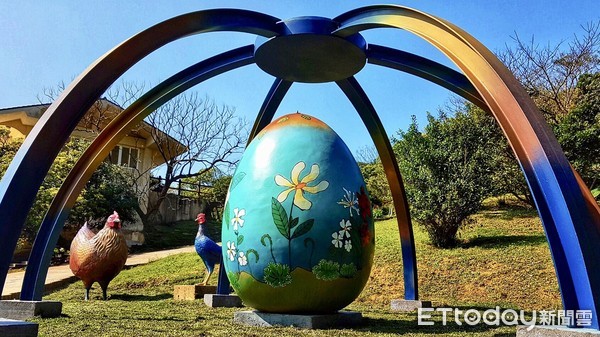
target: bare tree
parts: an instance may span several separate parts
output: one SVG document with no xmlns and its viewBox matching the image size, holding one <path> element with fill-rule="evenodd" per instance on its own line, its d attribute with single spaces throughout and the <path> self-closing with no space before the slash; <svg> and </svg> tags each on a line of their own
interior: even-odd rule
<svg viewBox="0 0 600 337">
<path fill-rule="evenodd" d="M 142 204 L 147 203 L 146 207 L 138 207 L 138 214 L 146 225 L 160 222 L 158 211 L 172 186 L 183 179 L 199 176 L 213 169 L 227 170 L 237 163 L 238 158 L 244 147 L 248 133 L 243 120 L 235 116 L 235 109 L 225 105 L 219 106 L 209 98 L 200 99 L 197 93 L 184 93 L 171 100 L 147 117 L 145 121 L 134 127 L 130 134 L 141 142 L 148 142 L 134 135 L 142 131 L 149 134 L 159 154 L 152 159 L 153 165 L 142 168 L 128 167 L 132 188 Z M 98 134 L 123 108 L 128 106 L 142 95 L 146 85 L 124 81 L 110 87 L 99 100 L 95 102 L 79 123 L 80 129 L 91 133 L 90 138 Z M 44 88 L 42 94 L 38 96 L 38 101 L 43 104 L 54 101 L 67 86 L 62 82 L 51 88 Z M 165 178 L 161 183 L 150 186 L 149 176 L 151 167 L 165 163 Z M 155 201 L 149 197 L 151 187 L 159 194 Z M 125 162 L 140 159 L 132 157 Z M 149 144 L 138 144 L 142 148 Z"/>
<path fill-rule="evenodd" d="M 582 32 L 574 34 L 572 38 L 553 45 L 549 44 L 543 45 L 535 41 L 534 37 L 528 40 L 523 40 L 517 34 L 512 38 L 515 45 L 506 47 L 498 56 L 515 75 L 543 114 L 546 120 L 556 133 L 561 122 L 573 109 L 577 103 L 579 95 L 577 84 L 580 77 L 585 74 L 600 71 L 600 21 L 582 26 Z M 504 139 L 498 143 L 504 150 L 497 155 L 496 189 L 511 194 L 529 205 L 534 206 L 533 198 L 523 177 L 519 172 L 515 155 Z"/>
<path fill-rule="evenodd" d="M 153 218 L 169 192 L 169 188 L 175 183 L 188 178 L 200 176 L 214 169 L 227 171 L 237 163 L 242 152 L 247 138 L 247 131 L 244 120 L 235 116 L 235 109 L 225 105 L 219 106 L 212 100 L 206 97 L 201 99 L 196 92 L 181 95 L 173 99 L 145 119 L 148 125 L 144 126 L 151 135 L 158 148 L 160 156 L 159 161 L 165 163 L 164 183 L 159 186 L 157 201 L 149 204 L 145 216 L 146 220 L 153 222 Z"/>
<path fill-rule="evenodd" d="M 375 163 L 378 160 L 379 156 L 377 151 L 375 147 L 372 145 L 370 146 L 366 145 L 357 149 L 355 154 L 357 161 L 362 163 L 369 164 Z"/>
<path fill-rule="evenodd" d="M 512 47 L 506 46 L 506 50 L 499 54 L 500 58 L 515 75 L 535 102 L 550 124 L 555 124 L 574 107 L 577 96 L 576 84 L 582 74 L 598 72 L 600 68 L 600 21 L 582 26 L 583 33 L 579 35 L 575 34 L 572 40 L 568 42 L 564 41 L 555 45 L 547 45 L 543 46 L 537 43 L 533 37 L 528 41 L 523 41 L 516 33 L 513 39 L 516 44 Z"/>
<path fill-rule="evenodd" d="M 104 94 L 102 98 L 96 101 L 79 122 L 79 126 L 95 135 L 99 134 L 102 130 L 120 111 L 117 111 L 129 105 L 139 98 L 143 94 L 146 84 L 123 81 L 111 86 Z M 42 104 L 48 104 L 56 100 L 66 87 L 65 81 L 61 81 L 54 87 L 47 87 L 43 88 L 42 93 L 37 96 L 38 101 Z"/>
</svg>

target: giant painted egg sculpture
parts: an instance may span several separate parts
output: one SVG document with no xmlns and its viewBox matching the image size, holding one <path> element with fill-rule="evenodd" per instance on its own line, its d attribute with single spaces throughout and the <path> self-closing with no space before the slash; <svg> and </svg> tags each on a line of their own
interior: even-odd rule
<svg viewBox="0 0 600 337">
<path fill-rule="evenodd" d="M 368 279 L 372 265 L 374 249 L 374 230 L 371 207 L 360 170 L 348 148 L 334 131 L 322 121 L 304 114 L 297 113 L 281 117 L 264 128 L 247 148 L 232 179 L 224 213 L 222 232 L 224 263 L 231 285 L 246 305 L 265 312 L 291 313 L 321 313 L 337 311 L 349 304 L 360 294 Z"/>
</svg>

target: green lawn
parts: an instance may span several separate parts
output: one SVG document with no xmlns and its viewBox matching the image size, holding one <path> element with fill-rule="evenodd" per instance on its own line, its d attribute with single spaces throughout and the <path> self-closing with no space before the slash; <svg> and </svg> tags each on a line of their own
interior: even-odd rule
<svg viewBox="0 0 600 337">
<path fill-rule="evenodd" d="M 365 317 L 364 325 L 356 329 L 310 331 L 291 328 L 250 328 L 232 324 L 234 309 L 210 309 L 199 300 L 191 302 L 176 302 L 172 300 L 173 285 L 201 282 L 203 266 L 196 254 L 181 254 L 122 272 L 109 286 L 109 301 L 101 301 L 99 287 L 92 290 L 92 301 L 83 302 L 83 285 L 79 282 L 44 297 L 49 300 L 63 301 L 63 316 L 55 319 L 35 319 L 40 325 L 40 336 L 262 336 L 295 336 L 299 334 L 310 336 L 389 336 L 399 334 L 407 336 L 428 336 L 435 334 L 450 336 L 512 336 L 515 331 L 515 327 L 459 326 L 452 323 L 445 327 L 439 323 L 440 315 L 435 315 L 438 325 L 426 327 L 417 325 L 415 313 L 398 313 L 388 311 L 390 300 L 403 297 L 402 277 L 398 234 L 394 219 L 376 223 L 376 247 L 375 265 L 368 284 L 361 295 L 348 309 L 361 311 Z M 435 306 L 444 306 L 487 309 L 495 307 L 531 310 L 540 309 L 558 309 L 561 303 L 553 267 L 541 225 L 534 211 L 516 207 L 499 209 L 490 206 L 476 216 L 477 223 L 461 231 L 462 246 L 449 250 L 438 250 L 429 245 L 426 234 L 417 228 L 415 232 L 418 259 L 421 299 L 433 300 Z"/>
</svg>

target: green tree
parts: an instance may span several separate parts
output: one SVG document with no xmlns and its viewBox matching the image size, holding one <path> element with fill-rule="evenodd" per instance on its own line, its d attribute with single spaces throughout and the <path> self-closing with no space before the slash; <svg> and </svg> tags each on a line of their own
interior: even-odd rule
<svg viewBox="0 0 600 337">
<path fill-rule="evenodd" d="M 577 101 L 574 108 L 563 118 L 560 121 L 555 129 L 558 140 L 570 162 L 579 173 L 590 189 L 595 190 L 599 188 L 600 184 L 600 73 L 594 74 L 587 74 L 580 77 L 577 87 L 579 93 Z"/>
<path fill-rule="evenodd" d="M 399 131 L 399 139 L 393 139 L 393 146 L 403 176 L 410 205 L 411 216 L 424 226 L 433 245 L 444 248 L 455 246 L 458 229 L 469 221 L 470 216 L 478 211 L 484 198 L 490 195 L 492 183 L 491 177 L 493 162 L 490 152 L 494 150 L 494 122 L 488 115 L 459 111 L 451 118 L 442 112 L 437 119 L 428 113 L 428 123 L 421 133 L 414 117 L 407 131 Z"/>
<path fill-rule="evenodd" d="M 228 190 L 232 177 L 231 175 L 226 174 L 215 168 L 213 168 L 204 172 L 199 175 L 182 179 L 183 186 L 187 189 L 197 191 L 193 193 L 188 191 L 184 194 L 191 198 L 196 198 L 202 202 L 203 211 L 211 216 L 214 211 L 214 218 L 220 218 L 221 216 L 227 195 Z"/>
<path fill-rule="evenodd" d="M 173 98 L 145 118 L 145 122 L 135 127 L 146 129 L 158 151 L 157 160 L 163 163 L 160 168 L 165 170 L 160 174 L 164 177 L 161 182 L 153 185 L 153 190 L 156 194 L 156 198 L 152 198 L 145 210 L 138 206 L 137 213 L 147 228 L 163 223 L 159 210 L 167 195 L 179 183 L 187 184 L 189 179 L 212 170 L 227 170 L 235 166 L 244 148 L 248 132 L 245 121 L 236 115 L 235 108 L 227 105 L 219 105 L 208 97 L 201 97 L 195 92 L 187 92 Z M 104 93 L 105 98 L 121 106 L 128 106 L 144 92 L 145 83 L 120 82 L 119 84 L 112 86 Z M 115 114 L 100 100 L 92 105 L 88 114 L 84 116 L 81 122 L 89 130 L 98 134 Z M 46 88 L 38 98 L 41 102 L 54 101 L 65 88 L 65 83 L 59 83 L 55 88 Z M 147 183 L 132 183 L 131 187 L 140 198 L 148 195 L 150 187 Z M 133 170 L 130 175 L 132 180 L 145 182 L 148 172 Z"/>
<path fill-rule="evenodd" d="M 133 220 L 134 208 L 137 203 L 136 196 L 131 192 L 130 184 L 121 168 L 104 162 L 93 175 L 80 195 L 67 220 L 67 224 L 78 225 L 89 219 L 92 223 L 102 224 L 107 215 L 117 210 L 125 222 Z M 33 205 L 28 214 L 24 228 L 22 237 L 30 242 L 34 239 L 43 218 L 53 199 L 70 170 L 90 143 L 81 139 L 72 139 L 65 146 L 58 155 L 37 194 Z M 0 126 L 0 176 L 3 175 L 23 140 L 11 138 L 7 129 Z"/>
<path fill-rule="evenodd" d="M 357 158 L 359 167 L 363 176 L 372 205 L 378 208 L 373 212 L 380 217 L 387 216 L 393 214 L 393 201 L 387 178 L 384 171 L 382 163 L 374 146 L 365 146 L 358 149 L 355 156 Z"/>
<path fill-rule="evenodd" d="M 364 178 L 365 182 L 371 201 L 374 206 L 381 207 L 382 211 L 381 215 L 389 215 L 393 210 L 393 202 L 387 178 L 383 169 L 383 165 L 379 159 L 377 159 L 372 163 L 359 162 L 359 167 Z M 383 214 L 384 209 L 388 214 Z"/>
<path fill-rule="evenodd" d="M 24 139 L 16 138 L 12 138 L 10 135 L 10 131 L 7 127 L 0 125 L 0 177 L 2 176 L 10 164 L 11 161 L 21 145 Z"/>
</svg>

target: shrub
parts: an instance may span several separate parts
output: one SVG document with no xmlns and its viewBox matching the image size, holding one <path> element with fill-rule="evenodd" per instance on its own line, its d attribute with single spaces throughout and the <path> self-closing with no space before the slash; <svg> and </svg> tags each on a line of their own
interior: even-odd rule
<svg viewBox="0 0 600 337">
<path fill-rule="evenodd" d="M 428 114 L 428 123 L 423 132 L 419 131 L 415 117 L 406 132 L 399 131 L 400 139 L 394 140 L 394 148 L 404 180 L 412 217 L 424 226 L 433 245 L 445 248 L 455 246 L 458 229 L 468 222 L 469 217 L 480 209 L 482 200 L 490 194 L 491 188 L 492 158 L 491 154 L 495 148 L 493 142 L 495 129 L 493 119 L 486 115 L 481 115 L 468 111 L 457 112 L 455 116 L 449 117 L 441 113 L 437 119 Z"/>
</svg>

